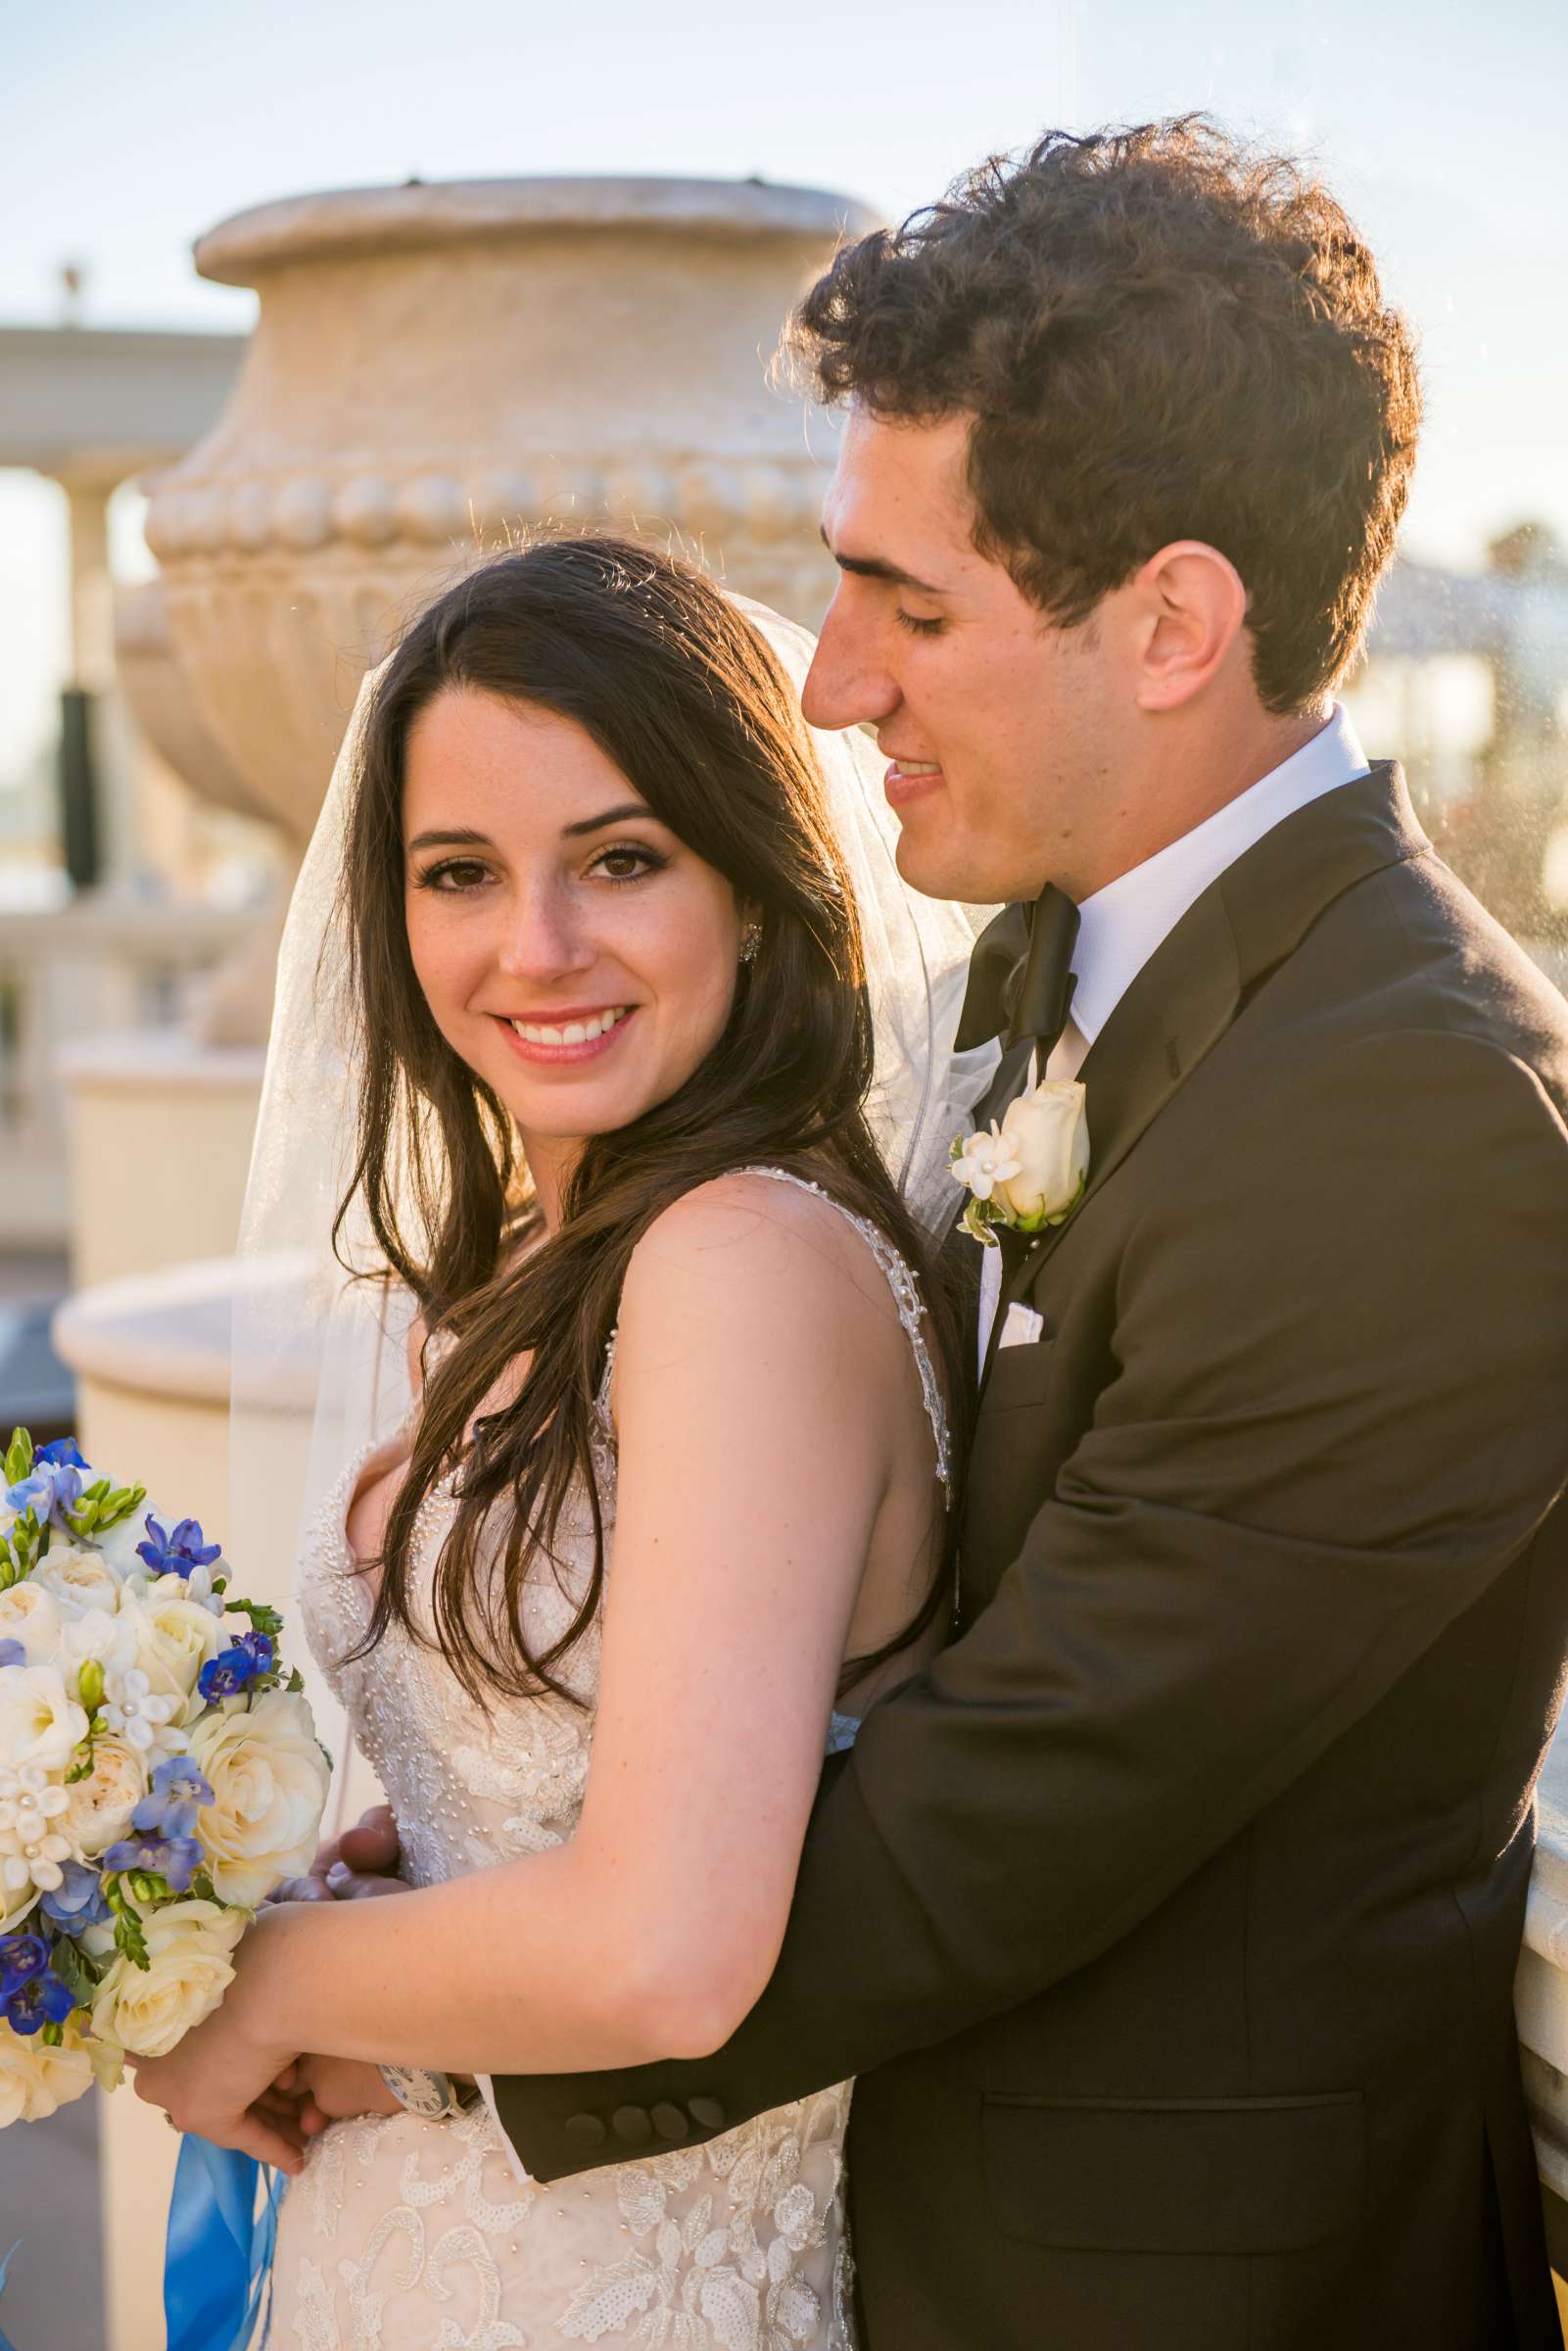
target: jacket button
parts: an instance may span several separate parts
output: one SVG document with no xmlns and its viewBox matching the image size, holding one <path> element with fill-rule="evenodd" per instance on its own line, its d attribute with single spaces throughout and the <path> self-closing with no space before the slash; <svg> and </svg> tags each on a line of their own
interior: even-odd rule
<svg viewBox="0 0 1568 2351">
<path fill-rule="evenodd" d="M 617 2138 L 629 2144 L 640 2145 L 646 2143 L 652 2135 L 652 2128 L 647 2111 L 637 2105 L 627 2105 L 615 2110 L 611 2118 L 611 2126 Z"/>
<path fill-rule="evenodd" d="M 598 2146 L 603 2143 L 607 2135 L 604 2122 L 596 2115 L 581 2113 L 568 2118 L 563 2127 L 565 2136 L 576 2145 L 583 2147 Z"/>
<path fill-rule="evenodd" d="M 717 2099 L 709 2096 L 697 2096 L 688 2100 L 688 2109 L 693 2122 L 701 2129 L 708 2132 L 721 2132 L 726 2126 L 725 2110 Z"/>
<path fill-rule="evenodd" d="M 651 2119 L 654 2129 L 661 2139 L 674 2142 L 682 2141 L 689 2135 L 690 2127 L 687 2117 L 680 2108 L 670 2103 L 659 2103 L 651 2108 Z"/>
</svg>

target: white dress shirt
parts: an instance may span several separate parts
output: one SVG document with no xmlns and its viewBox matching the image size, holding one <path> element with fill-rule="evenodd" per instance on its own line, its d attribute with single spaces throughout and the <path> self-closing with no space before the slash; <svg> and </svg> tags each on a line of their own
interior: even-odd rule
<svg viewBox="0 0 1568 2351">
<path fill-rule="evenodd" d="M 1336 702 L 1324 727 L 1295 753 L 1202 823 L 1082 902 L 1070 968 L 1077 977 L 1069 1021 L 1045 1067 L 1049 1080 L 1075 1078 L 1092 1044 L 1139 972 L 1207 888 L 1280 822 L 1316 798 L 1370 772 L 1368 762 L 1346 711 Z M 984 1250 L 979 1315 L 978 1361 L 983 1368 L 1001 1285 L 1001 1252 Z M 1093 1097 L 1086 1104 L 1092 1154 Z"/>
</svg>

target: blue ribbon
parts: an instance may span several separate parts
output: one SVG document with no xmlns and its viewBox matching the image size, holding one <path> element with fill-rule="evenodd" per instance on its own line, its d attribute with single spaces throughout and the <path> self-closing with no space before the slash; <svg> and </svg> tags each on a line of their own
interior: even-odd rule
<svg viewBox="0 0 1568 2351">
<path fill-rule="evenodd" d="M 182 2139 L 168 2217 L 164 2292 L 168 2351 L 248 2351 L 269 2279 L 284 2174 L 242 2153 L 186 2134 Z M 259 2216 L 256 2211 L 258 2175 L 261 2175 L 265 2198 Z"/>
<path fill-rule="evenodd" d="M 0 2293 L 3 2293 L 11 2260 L 19 2248 L 20 2239 L 0 2262 Z M 3 2327 L 0 2327 L 0 2351 L 16 2351 L 16 2347 Z"/>
</svg>

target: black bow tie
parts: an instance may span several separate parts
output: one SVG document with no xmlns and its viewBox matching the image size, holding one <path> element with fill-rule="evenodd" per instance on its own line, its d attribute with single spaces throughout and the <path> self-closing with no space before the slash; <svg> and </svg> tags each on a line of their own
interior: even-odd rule
<svg viewBox="0 0 1568 2351">
<path fill-rule="evenodd" d="M 956 1050 L 967 1051 L 1000 1034 L 1008 1050 L 1027 1038 L 1035 1039 L 1042 1061 L 1058 1040 L 1066 1024 L 1076 978 L 1069 967 L 1080 921 L 1077 904 L 1049 883 L 1033 905 L 1010 904 L 981 933 L 973 951 L 967 992 L 955 1040 Z"/>
</svg>

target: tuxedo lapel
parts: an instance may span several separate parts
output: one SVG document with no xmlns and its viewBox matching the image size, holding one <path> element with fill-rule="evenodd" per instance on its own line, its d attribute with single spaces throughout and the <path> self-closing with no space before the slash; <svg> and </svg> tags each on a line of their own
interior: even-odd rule
<svg viewBox="0 0 1568 2351">
<path fill-rule="evenodd" d="M 1078 1076 L 1084 1086 L 1090 1161 L 1085 1202 L 1108 1178 L 1234 1017 L 1239 998 L 1236 947 L 1223 906 L 1212 888 L 1196 903 L 1128 990 L 1086 1056 Z M 1010 1230 L 1005 1235 L 1002 1283 L 981 1382 L 989 1375 L 1009 1307 L 1032 1284 L 1044 1261 L 1071 1229 L 1072 1217 L 1029 1240 Z M 1158 964 L 1157 985 L 1141 985 Z"/>
<path fill-rule="evenodd" d="M 1298 946 L 1314 920 L 1343 891 L 1372 873 L 1431 847 L 1414 817 L 1399 767 L 1382 762 L 1359 781 L 1338 788 L 1286 818 L 1243 855 L 1199 897 L 1137 975 L 1089 1050 L 1081 1067 L 1091 1157 L 1084 1202 L 1069 1220 L 1004 1255 L 1004 1276 L 980 1385 L 989 1374 L 1009 1306 L 1031 1287 L 1045 1260 L 1066 1239 L 1083 1206 L 1112 1176 L 1148 1128 L 1230 1025 L 1249 992 Z"/>
</svg>

